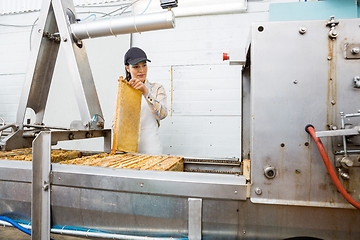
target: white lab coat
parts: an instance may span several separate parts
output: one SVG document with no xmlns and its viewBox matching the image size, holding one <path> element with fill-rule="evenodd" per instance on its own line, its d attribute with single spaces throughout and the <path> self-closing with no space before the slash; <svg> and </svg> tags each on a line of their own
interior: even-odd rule
<svg viewBox="0 0 360 240">
<path fill-rule="evenodd" d="M 159 134 L 159 127 L 155 117 L 151 111 L 149 106 L 144 96 L 142 96 L 141 106 L 140 125 L 139 141 L 138 148 L 138 153 L 148 154 L 155 155 L 159 155 L 162 153 L 162 149 Z"/>
</svg>

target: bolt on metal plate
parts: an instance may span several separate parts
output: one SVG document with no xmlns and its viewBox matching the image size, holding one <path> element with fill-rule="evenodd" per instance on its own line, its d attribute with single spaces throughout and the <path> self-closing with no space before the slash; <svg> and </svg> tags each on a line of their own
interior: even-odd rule
<svg viewBox="0 0 360 240">
<path fill-rule="evenodd" d="M 299 30 L 300 35 L 301 34 L 305 34 L 307 30 L 307 28 L 305 27 L 300 27 Z"/>
<path fill-rule="evenodd" d="M 355 88 L 360 88 L 360 76 L 355 76 L 353 79 L 353 83 Z"/>
<path fill-rule="evenodd" d="M 347 44 L 346 47 L 346 59 L 360 59 L 360 44 Z"/>
</svg>

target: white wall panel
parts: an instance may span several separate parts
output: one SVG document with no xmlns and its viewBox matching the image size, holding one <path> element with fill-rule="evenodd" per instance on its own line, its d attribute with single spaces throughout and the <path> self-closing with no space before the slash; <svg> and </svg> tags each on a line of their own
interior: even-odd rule
<svg viewBox="0 0 360 240">
<path fill-rule="evenodd" d="M 0 74 L 0 115 L 7 123 L 11 123 L 15 122 L 17 106 L 19 101 L 23 82 L 25 75 L 23 74 Z"/>
<path fill-rule="evenodd" d="M 35 11 L 40 9 L 42 0 L 30 0 L 32 1 L 26 0 L 3 0 L 1 1 L 0 10 L 0 14 L 9 14 L 23 12 Z"/>
<path fill-rule="evenodd" d="M 12 28 L 4 27 L 0 27 L 0 56 L 4 56 L 0 58 L 0 74 L 5 74 L 9 73 L 14 74 L 25 74 L 29 55 L 30 43 L 30 28 L 21 28 L 20 30 L 9 32 L 8 30 Z"/>
<path fill-rule="evenodd" d="M 250 35 L 250 26 L 253 21 L 267 20 L 267 13 L 259 12 L 253 12 L 255 13 L 206 16 L 199 17 L 179 18 L 176 19 L 176 25 L 175 29 L 152 32 L 146 32 L 139 34 L 134 34 L 134 45 L 139 45 L 147 51 L 153 61 L 152 65 L 173 65 L 222 64 L 222 53 L 237 48 L 244 53 Z M 156 45 L 153 44 L 156 40 Z"/>
<path fill-rule="evenodd" d="M 196 157 L 240 157 L 241 141 L 241 66 L 231 66 L 226 62 L 222 62 L 222 53 L 236 48 L 245 53 L 245 48 L 250 32 L 250 15 L 256 19 L 264 13 L 253 13 L 248 15 L 240 14 L 222 15 L 182 18 L 176 18 L 176 28 L 168 31 L 149 32 L 133 35 L 133 44 L 144 49 L 152 61 L 149 65 L 149 78 L 164 85 L 168 94 L 168 106 L 171 113 L 161 124 L 160 130 L 164 153 Z M 171 68 L 173 72 L 173 78 L 171 84 Z M 156 38 L 156 45 L 152 44 Z"/>
<path fill-rule="evenodd" d="M 224 116 L 229 115 L 235 115 L 240 116 L 240 87 L 241 83 L 240 74 L 241 69 L 239 66 L 217 65 L 208 65 L 198 66 L 177 66 L 173 67 L 173 114 L 180 115 L 220 115 Z"/>
<path fill-rule="evenodd" d="M 241 120 L 239 116 L 226 117 L 204 116 L 199 117 L 193 116 L 176 116 L 174 115 L 167 118 L 161 122 L 161 140 L 163 144 L 164 153 L 165 152 L 172 155 L 180 155 L 190 157 L 227 157 L 231 158 L 240 156 L 240 136 Z"/>
<path fill-rule="evenodd" d="M 169 66 L 160 67 L 158 66 L 151 67 L 153 63 L 149 63 L 149 77 L 150 81 L 155 81 L 162 84 L 165 88 L 167 92 L 169 112 L 172 108 L 174 115 L 235 115 L 240 116 L 240 87 L 241 83 L 240 74 L 241 70 L 240 66 L 228 66 L 227 64 L 217 65 Z M 173 72 L 173 87 L 171 90 L 171 67 Z M 173 100 L 171 103 L 171 96 Z"/>
<path fill-rule="evenodd" d="M 24 80 L 28 60 L 30 45 L 30 36 L 31 26 L 39 13 L 29 13 L 19 16 L 12 15 L 10 16 L 0 16 L 0 24 L 5 24 L 0 26 L 0 117 L 4 118 L 8 124 L 15 122 L 17 109 Z M 8 25 L 19 25 L 22 27 L 17 27 L 5 26 Z"/>
<path fill-rule="evenodd" d="M 177 2 L 179 7 L 173 8 L 174 15 L 177 17 L 200 16 L 204 15 L 225 14 L 234 13 L 245 12 L 247 8 L 247 0 L 193 0 L 181 0 Z M 141 0 L 139 1 L 135 1 L 135 4 L 133 6 L 133 11 L 135 14 L 139 14 L 156 12 L 167 11 L 162 9 L 158 1 Z"/>
</svg>

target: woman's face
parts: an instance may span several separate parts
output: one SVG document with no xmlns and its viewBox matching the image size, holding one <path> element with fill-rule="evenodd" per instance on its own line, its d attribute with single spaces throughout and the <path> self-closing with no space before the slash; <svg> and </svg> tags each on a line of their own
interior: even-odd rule
<svg viewBox="0 0 360 240">
<path fill-rule="evenodd" d="M 143 61 L 135 65 L 131 65 L 125 66 L 127 70 L 131 75 L 132 80 L 133 79 L 136 78 L 143 82 L 144 83 L 146 79 L 147 73 L 147 62 L 145 61 Z"/>
</svg>

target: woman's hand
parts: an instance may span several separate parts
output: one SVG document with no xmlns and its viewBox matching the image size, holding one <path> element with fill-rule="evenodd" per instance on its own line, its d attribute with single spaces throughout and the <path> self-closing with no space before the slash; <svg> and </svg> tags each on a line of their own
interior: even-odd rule
<svg viewBox="0 0 360 240">
<path fill-rule="evenodd" d="M 142 81 L 136 78 L 132 78 L 128 83 L 130 86 L 136 89 L 141 91 L 144 96 L 146 96 L 148 93 L 148 89 Z"/>
</svg>

